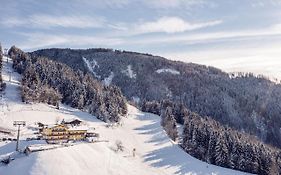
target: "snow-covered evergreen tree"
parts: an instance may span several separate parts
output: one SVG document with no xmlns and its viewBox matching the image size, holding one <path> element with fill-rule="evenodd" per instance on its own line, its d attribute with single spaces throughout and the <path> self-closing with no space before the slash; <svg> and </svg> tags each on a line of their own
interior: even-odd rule
<svg viewBox="0 0 281 175">
<path fill-rule="evenodd" d="M 216 137 L 215 153 L 215 164 L 220 166 L 227 167 L 228 167 L 227 163 L 228 157 L 228 152 L 224 137 L 221 133 L 217 139 Z"/>
<path fill-rule="evenodd" d="M 169 137 L 173 140 L 175 141 L 177 139 L 178 135 L 177 127 L 176 122 L 176 121 L 172 112 L 172 108 L 168 106 L 166 109 L 166 110 L 163 111 L 161 115 L 161 124 Z"/>
<path fill-rule="evenodd" d="M 185 121 L 184 125 L 181 145 L 186 152 L 195 157 L 213 164 L 221 166 L 251 173 L 270 175 L 279 173 L 281 169 L 281 159 L 278 159 L 279 152 L 271 147 L 244 133 L 241 133 L 230 128 L 222 126 L 221 124 L 207 117 L 203 117 L 195 113 L 188 112 L 185 116 Z"/>
<path fill-rule="evenodd" d="M 0 42 L 0 91 L 3 91 L 5 89 L 6 85 L 7 84 L 3 83 L 2 75 L 3 63 L 3 52 L 2 47 Z"/>
</svg>

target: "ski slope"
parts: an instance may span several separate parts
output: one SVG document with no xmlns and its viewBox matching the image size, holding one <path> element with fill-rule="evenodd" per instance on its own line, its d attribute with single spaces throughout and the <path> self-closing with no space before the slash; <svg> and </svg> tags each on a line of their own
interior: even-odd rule
<svg viewBox="0 0 281 175">
<path fill-rule="evenodd" d="M 83 121 L 83 125 L 91 129 L 100 134 L 100 140 L 104 140 L 108 142 L 88 143 L 82 143 L 71 146 L 33 153 L 28 156 L 20 156 L 8 165 L 0 165 L 0 175 L 88 175 L 92 174 L 97 175 L 170 175 L 174 174 L 185 175 L 238 175 L 247 174 L 241 172 L 223 168 L 208 164 L 198 160 L 185 153 L 179 146 L 170 140 L 160 126 L 160 117 L 152 114 L 141 112 L 132 106 L 128 106 L 128 116 L 123 118 L 121 126 L 115 127 L 107 127 L 106 123 L 102 122 L 92 115 L 64 105 L 58 110 L 51 106 L 43 104 L 25 104 L 21 102 L 20 95 L 20 75 L 12 71 L 11 60 L 8 63 L 4 62 L 3 78 L 8 85 L 1 99 L 0 118 L 0 128 L 4 128 L 12 132 L 11 137 L 15 137 L 16 131 L 12 124 L 14 120 L 23 120 L 27 122 L 27 126 L 22 129 L 20 148 L 23 149 L 27 145 L 42 145 L 44 141 L 25 141 L 25 139 L 33 136 L 35 131 L 35 122 L 41 122 L 47 124 L 54 124 L 57 120 L 77 118 Z M 0 142 L 0 157 L 9 154 L 14 154 L 15 146 L 15 142 L 11 141 Z M 120 140 L 125 147 L 124 152 L 117 152 L 113 151 L 116 146 L 116 140 Z M 9 72 L 11 72 L 12 81 L 9 81 Z M 133 156 L 133 149 L 136 149 L 135 156 Z M 0 138 L 6 135 L 0 133 Z"/>
</svg>

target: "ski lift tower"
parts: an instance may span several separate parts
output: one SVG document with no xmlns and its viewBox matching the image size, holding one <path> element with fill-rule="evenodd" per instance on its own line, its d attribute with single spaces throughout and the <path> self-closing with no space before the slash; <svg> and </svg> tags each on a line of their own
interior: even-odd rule
<svg viewBox="0 0 281 175">
<path fill-rule="evenodd" d="M 26 122 L 24 121 L 14 121 L 13 125 L 16 127 L 17 126 L 18 126 L 17 141 L 16 147 L 16 151 L 19 151 L 19 143 L 20 131 L 20 127 L 23 126 L 23 128 L 26 124 Z"/>
</svg>

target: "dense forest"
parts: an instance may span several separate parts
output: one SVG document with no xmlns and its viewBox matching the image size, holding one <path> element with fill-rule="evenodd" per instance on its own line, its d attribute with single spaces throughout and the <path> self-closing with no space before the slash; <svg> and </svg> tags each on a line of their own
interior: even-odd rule
<svg viewBox="0 0 281 175">
<path fill-rule="evenodd" d="M 3 62 L 2 64 L 3 60 L 3 52 L 2 47 L 0 42 L 0 84 L 2 84 L 3 83 L 2 76 Z"/>
<path fill-rule="evenodd" d="M 3 62 L 3 52 L 2 47 L 0 42 L 0 91 L 3 91 L 5 87 L 5 83 L 3 81 L 2 76 Z"/>
<path fill-rule="evenodd" d="M 59 102 L 71 105 L 71 106 L 88 112 L 95 115 L 100 119 L 106 122 L 119 122 L 121 116 L 127 113 L 126 99 L 123 96 L 119 88 L 115 86 L 105 86 L 100 83 L 92 76 L 88 73 L 85 74 L 80 71 L 75 71 L 67 65 L 41 57 L 35 57 L 31 58 L 30 56 L 14 46 L 7 52 L 13 61 L 13 68 L 23 76 L 22 81 L 22 101 L 27 102 L 44 102 L 59 107 Z"/>
<path fill-rule="evenodd" d="M 174 140 L 178 140 L 178 131 L 176 125 L 176 119 L 184 119 L 183 130 L 182 136 L 180 141 L 180 145 L 186 152 L 195 157 L 208 163 L 224 167 L 251 173 L 263 175 L 281 174 L 281 150 L 265 144 L 257 139 L 257 138 L 248 134 L 231 129 L 222 125 L 218 122 L 209 117 L 200 115 L 189 110 L 182 104 L 176 104 L 168 100 L 163 100 L 160 104 L 156 102 L 151 102 L 144 104 L 143 110 L 161 115 L 161 124 L 168 135 Z"/>
<path fill-rule="evenodd" d="M 281 84 L 273 82 L 262 76 L 256 76 L 250 73 L 245 73 L 229 74 L 215 68 L 191 63 L 186 63 L 168 60 L 162 57 L 139 53 L 107 49 L 88 49 L 84 50 L 64 49 L 44 49 L 29 53 L 33 57 L 44 56 L 50 59 L 64 63 L 76 70 L 80 70 L 84 72 L 91 72 L 92 76 L 102 81 L 111 83 L 118 86 L 129 101 L 133 101 L 141 107 L 144 101 L 148 103 L 154 101 L 161 102 L 161 100 L 168 99 L 176 103 L 181 103 L 190 110 L 197 113 L 202 116 L 209 116 L 222 124 L 256 136 L 264 142 L 281 148 L 281 135 L 280 131 L 281 125 Z M 179 117 L 176 122 L 183 124 L 185 119 Z"/>
</svg>

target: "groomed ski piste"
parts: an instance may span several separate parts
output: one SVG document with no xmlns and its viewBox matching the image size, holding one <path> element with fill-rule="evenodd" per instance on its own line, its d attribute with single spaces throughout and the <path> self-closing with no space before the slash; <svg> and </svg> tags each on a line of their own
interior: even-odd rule
<svg viewBox="0 0 281 175">
<path fill-rule="evenodd" d="M 160 116 L 142 112 L 132 106 L 128 105 L 128 115 L 122 119 L 121 125 L 117 127 L 110 127 L 105 123 L 97 119 L 96 117 L 65 105 L 61 105 L 59 110 L 52 106 L 44 104 L 26 104 L 21 101 L 20 92 L 20 82 L 21 76 L 12 69 L 12 61 L 4 56 L 3 65 L 3 71 L 2 75 L 6 85 L 6 90 L 2 93 L 0 101 L 0 130 L 10 132 L 10 134 L 0 133 L 0 138 L 9 137 L 16 138 L 17 128 L 13 126 L 13 121 L 26 121 L 26 126 L 21 128 L 20 143 L 20 149 L 23 150 L 26 146 L 31 145 L 34 149 L 44 147 L 49 147 L 54 148 L 32 153 L 28 155 L 18 153 L 15 151 L 16 145 L 16 141 L 0 141 L 0 159 L 4 157 L 10 156 L 14 159 L 8 165 L 0 164 L 0 175 L 105 175 L 171 175 L 175 174 L 184 175 L 241 175 L 245 173 L 208 164 L 192 157 L 186 153 L 175 143 L 170 140 L 165 133 L 160 125 Z M 48 124 L 53 124 L 62 119 L 68 120 L 77 118 L 83 122 L 84 127 L 95 130 L 100 136 L 99 140 L 104 140 L 104 142 L 87 143 L 75 143 L 67 146 L 61 145 L 49 145 L 43 140 L 38 140 L 26 141 L 27 138 L 33 138 L 36 133 L 35 127 L 37 122 Z M 113 151 L 116 146 L 116 141 L 120 141 L 124 147 L 124 152 L 119 152 Z M 133 149 L 135 149 L 135 154 L 133 157 Z"/>
</svg>

